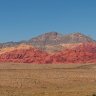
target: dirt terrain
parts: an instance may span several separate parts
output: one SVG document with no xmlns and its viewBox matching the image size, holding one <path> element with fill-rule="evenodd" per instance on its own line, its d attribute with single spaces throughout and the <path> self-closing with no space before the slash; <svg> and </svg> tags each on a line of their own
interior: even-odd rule
<svg viewBox="0 0 96 96">
<path fill-rule="evenodd" d="M 96 64 L 21 64 L 3 63 L 1 64 L 0 65 L 0 96 L 91 96 L 96 93 Z"/>
</svg>

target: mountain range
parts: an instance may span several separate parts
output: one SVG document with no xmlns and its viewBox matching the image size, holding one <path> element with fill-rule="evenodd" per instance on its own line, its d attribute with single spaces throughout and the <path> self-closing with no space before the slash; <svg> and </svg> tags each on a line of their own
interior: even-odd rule
<svg viewBox="0 0 96 96">
<path fill-rule="evenodd" d="M 27 40 L 23 41 L 25 40 L 18 42 L 12 42 L 0 43 L 0 62 L 5 62 L 26 63 L 43 64 L 61 64 L 70 63 L 96 63 L 96 41 L 94 40 L 90 37 L 83 34 L 79 32 L 77 32 L 69 34 L 64 35 L 57 32 L 49 32 L 30 39 L 26 41 Z"/>
</svg>

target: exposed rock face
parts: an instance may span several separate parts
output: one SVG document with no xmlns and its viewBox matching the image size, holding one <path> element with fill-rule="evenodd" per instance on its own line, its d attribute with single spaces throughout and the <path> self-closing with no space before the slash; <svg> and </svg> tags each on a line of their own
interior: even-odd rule
<svg viewBox="0 0 96 96">
<path fill-rule="evenodd" d="M 48 54 L 45 52 L 43 52 L 37 49 L 31 48 L 29 49 L 23 49 L 15 50 L 10 52 L 6 52 L 6 53 L 0 55 L 0 62 L 13 62 L 26 63 L 34 63 L 39 64 L 44 63 L 45 59 Z"/>
<path fill-rule="evenodd" d="M 0 43 L 0 49 L 3 48 L 12 47 L 16 47 L 22 44 L 30 45 L 40 49 L 40 50 L 50 52 L 55 52 L 59 51 L 63 49 L 66 49 L 68 44 L 70 45 L 73 44 L 82 43 L 91 42 L 95 42 L 93 39 L 87 36 L 80 33 L 79 32 L 65 35 L 57 33 L 58 32 L 48 32 L 50 33 L 46 33 L 39 36 L 33 38 L 27 41 L 14 42 Z"/>
<path fill-rule="evenodd" d="M 63 42 L 64 40 L 65 42 L 63 43 L 70 43 L 68 44 L 73 43 L 82 43 L 91 42 L 95 42 L 93 39 L 85 35 L 78 32 L 77 33 L 67 34 L 69 35 L 64 35 L 63 39 L 64 38 Z"/>
<path fill-rule="evenodd" d="M 36 44 L 47 45 L 54 45 L 59 44 L 60 39 L 61 41 L 62 35 L 56 32 L 48 32 L 50 33 L 46 33 L 44 34 L 31 39 L 30 41 L 29 39 L 29 42 L 35 45 L 35 44 L 38 45 Z"/>
<path fill-rule="evenodd" d="M 60 52 L 53 55 L 54 57 L 53 58 L 57 59 L 55 61 L 58 63 L 95 63 L 96 61 L 96 43 L 84 43 L 86 44 L 82 44 L 77 47 L 72 49 L 68 49 Z"/>
<path fill-rule="evenodd" d="M 15 42 L 4 43 L 0 44 L 0 62 L 13 62 L 26 63 L 43 64 L 53 64 L 53 63 L 57 64 L 62 63 L 62 64 L 69 63 L 96 63 L 96 42 L 92 39 L 91 38 L 80 33 L 76 33 L 65 35 L 60 34 L 56 32 L 49 32 L 51 33 L 46 33 L 35 38 L 33 38 L 28 41 Z"/>
<path fill-rule="evenodd" d="M 50 50 L 51 52 L 60 51 L 60 47 L 62 49 L 63 46 L 60 45 L 69 44 L 81 43 L 90 42 L 95 42 L 93 39 L 87 36 L 80 33 L 79 32 L 65 35 L 57 33 L 58 32 L 48 32 L 50 33 L 46 33 L 31 39 L 31 40 L 28 41 L 29 44 L 31 44 L 36 47 L 39 48 L 39 49 L 44 51 L 45 49 L 47 51 L 49 48 L 49 46 L 52 46 Z"/>
<path fill-rule="evenodd" d="M 76 33 L 68 34 L 66 35 L 60 34 L 56 32 L 48 32 L 50 33 L 46 33 L 44 34 L 31 39 L 30 41 L 29 39 L 29 42 L 35 45 L 39 44 L 44 45 L 53 45 L 62 44 L 63 43 L 64 44 L 69 43 L 67 44 L 74 43 L 82 43 L 89 42 L 93 42 L 95 41 L 91 38 L 78 32 Z"/>
<path fill-rule="evenodd" d="M 49 54 L 45 52 L 41 51 L 37 49 L 32 48 L 28 49 L 23 49 L 15 50 L 10 52 L 6 52 L 6 53 L 0 55 L 0 62 L 12 62 L 27 63 L 42 64 L 53 64 L 51 63 L 55 64 L 64 63 L 62 64 L 67 63 L 96 63 L 96 43 L 84 43 L 86 44 L 82 44 L 77 47 L 76 47 L 72 49 L 67 49 L 63 51 L 53 54 Z"/>
<path fill-rule="evenodd" d="M 36 47 L 39 48 L 39 49 L 44 51 L 45 50 L 49 47 L 47 46 L 55 46 L 59 44 L 60 44 L 61 38 L 62 38 L 62 34 L 60 34 L 56 32 L 48 32 L 50 33 L 46 33 L 36 37 L 29 40 L 28 43 L 31 44 Z"/>
</svg>

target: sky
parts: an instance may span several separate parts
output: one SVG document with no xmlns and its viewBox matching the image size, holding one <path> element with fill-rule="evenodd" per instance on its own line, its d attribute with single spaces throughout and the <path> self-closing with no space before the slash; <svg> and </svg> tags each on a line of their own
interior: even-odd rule
<svg viewBox="0 0 96 96">
<path fill-rule="evenodd" d="M 80 32 L 90 36 L 91 37 L 95 39 L 96 39 L 96 0 L 0 0 L 0 42 L 18 41 L 23 40 L 27 40 L 35 36 L 37 36 L 46 32 L 53 32 L 51 31 L 59 32 L 65 34 L 76 32 Z"/>
</svg>

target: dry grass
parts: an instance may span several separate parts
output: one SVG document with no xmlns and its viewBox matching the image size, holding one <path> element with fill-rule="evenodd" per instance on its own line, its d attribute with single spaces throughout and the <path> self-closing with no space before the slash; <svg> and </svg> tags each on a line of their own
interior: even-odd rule
<svg viewBox="0 0 96 96">
<path fill-rule="evenodd" d="M 92 96 L 93 92 L 95 95 L 96 89 L 96 65 L 94 64 L 80 65 L 76 64 L 72 65 L 60 65 L 62 64 L 56 65 L 57 64 L 50 65 L 52 64 L 46 65 L 38 65 L 32 64 L 34 65 L 28 64 L 11 64 L 13 63 L 7 64 L 8 63 L 4 64 L 0 64 L 0 96 Z"/>
</svg>

